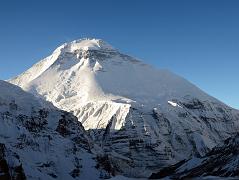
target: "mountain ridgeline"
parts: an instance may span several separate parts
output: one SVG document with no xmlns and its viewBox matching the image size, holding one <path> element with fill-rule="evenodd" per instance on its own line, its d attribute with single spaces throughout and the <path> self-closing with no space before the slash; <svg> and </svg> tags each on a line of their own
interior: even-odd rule
<svg viewBox="0 0 239 180">
<path fill-rule="evenodd" d="M 71 143 L 77 150 L 69 150 L 72 154 L 67 157 L 62 154 L 61 158 L 71 162 L 71 170 L 66 168 L 62 173 L 67 177 L 71 171 L 74 175 L 70 174 L 71 178 L 79 179 L 83 178 L 84 170 L 84 160 L 86 156 L 92 164 L 96 164 L 95 171 L 91 165 L 93 177 L 108 177 L 119 174 L 130 177 L 150 177 L 153 173 L 157 173 L 164 168 L 189 158 L 203 158 L 216 146 L 239 131 L 239 112 L 207 94 L 183 78 L 167 70 L 157 69 L 121 52 L 102 40 L 96 39 L 81 39 L 61 45 L 49 56 L 42 60 L 20 75 L 7 81 L 20 87 L 41 104 L 39 106 L 50 109 L 44 119 L 45 124 L 40 126 L 48 129 L 37 131 L 37 135 L 41 138 L 46 135 L 54 136 L 54 145 L 60 147 L 59 141 L 66 141 L 62 146 L 66 148 L 67 143 Z M 63 177 L 57 170 L 58 166 L 53 156 L 51 161 L 44 160 L 40 165 L 44 170 L 38 170 L 42 173 L 53 174 L 52 178 Z M 30 165 L 34 171 L 30 171 L 27 162 L 21 166 L 24 170 L 25 176 L 30 177 L 36 170 L 36 163 Z M 78 149 L 86 154 L 79 163 L 75 162 L 78 156 Z M 46 166 L 46 162 L 56 164 L 51 171 Z M 62 152 L 56 152 L 53 154 L 63 153 L 64 148 L 60 148 Z M 18 116 L 14 114 L 12 118 L 17 120 Z M 31 120 L 31 112 L 26 118 Z M 56 119 L 51 113 L 58 114 Z M 235 177 L 239 174 L 227 174 Z M 0 109 L 3 104 L 0 98 Z M 28 137 L 33 137 L 31 131 Z M 13 152 L 19 152 L 15 148 Z M 86 162 L 86 167 L 90 167 Z M 203 175 L 198 172 L 198 176 Z"/>
</svg>

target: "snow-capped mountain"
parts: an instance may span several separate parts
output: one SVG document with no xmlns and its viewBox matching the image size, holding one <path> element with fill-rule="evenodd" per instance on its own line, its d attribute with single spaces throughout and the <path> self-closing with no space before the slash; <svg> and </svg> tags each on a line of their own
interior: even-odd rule
<svg viewBox="0 0 239 180">
<path fill-rule="evenodd" d="M 238 177 L 239 167 L 239 133 L 234 136 L 229 138 L 223 143 L 217 146 L 203 157 L 201 158 L 192 158 L 188 160 L 184 160 L 174 165 L 161 170 L 159 173 L 152 174 L 151 179 L 155 179 L 164 178 L 168 176 L 172 179 L 188 179 L 198 177 L 212 176 L 217 177 Z"/>
<path fill-rule="evenodd" d="M 97 162 L 92 158 L 96 157 L 90 152 L 93 145 L 92 145 L 90 140 L 80 122 L 70 113 L 54 108 L 46 108 L 32 95 L 21 90 L 21 88 L 3 81 L 0 81 L 0 179 L 13 180 L 36 179 L 90 179 L 94 180 L 99 178 L 101 171 L 96 169 Z"/>
<path fill-rule="evenodd" d="M 239 112 L 231 108 L 214 98 L 208 95 L 186 80 L 166 70 L 159 70 L 136 59 L 120 52 L 104 41 L 96 39 L 83 39 L 64 44 L 56 49 L 51 55 L 44 59 L 22 74 L 8 81 L 19 86 L 36 96 L 51 102 L 58 108 L 73 113 L 90 133 L 96 144 L 102 147 L 114 168 L 125 175 L 137 177 L 146 177 L 161 168 L 192 156 L 202 157 L 212 148 L 239 130 Z"/>
</svg>

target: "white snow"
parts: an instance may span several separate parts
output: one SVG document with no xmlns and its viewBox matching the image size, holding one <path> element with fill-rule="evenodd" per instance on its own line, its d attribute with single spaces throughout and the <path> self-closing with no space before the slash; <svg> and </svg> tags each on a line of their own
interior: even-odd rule
<svg viewBox="0 0 239 180">
<path fill-rule="evenodd" d="M 22 89 L 17 86 L 11 84 L 4 81 L 0 80 L 0 102 L 1 102 L 0 106 L 0 110 L 2 109 L 6 110 L 6 108 L 10 108 L 7 106 L 11 103 L 18 104 L 22 105 L 21 106 L 20 112 L 23 112 L 29 114 L 32 109 L 33 108 L 37 108 L 42 107 L 40 101 L 37 99 L 32 95 L 23 91 Z"/>
<path fill-rule="evenodd" d="M 168 101 L 168 103 L 174 107 L 182 107 L 176 103 L 172 101 Z"/>
<path fill-rule="evenodd" d="M 86 129 L 105 128 L 113 115 L 116 114 L 119 118 L 116 123 L 115 129 L 120 129 L 124 123 L 124 119 L 127 115 L 131 106 L 143 106 L 146 108 L 151 109 L 160 102 L 166 105 L 167 99 L 176 97 L 180 98 L 188 94 L 206 99 L 210 98 L 200 90 L 185 80 L 168 71 L 155 69 L 152 67 L 130 57 L 123 55 L 117 51 L 110 45 L 102 40 L 94 39 L 83 39 L 67 43 L 56 49 L 52 55 L 41 61 L 24 73 L 9 82 L 18 85 L 24 89 L 31 92 L 37 96 L 41 95 L 42 97 L 51 102 L 58 108 L 68 111 L 73 111 L 79 118 Z M 101 59 L 90 59 L 87 55 L 90 50 L 96 50 L 100 52 L 99 56 L 105 56 L 105 60 Z M 113 55 L 106 54 L 108 51 L 113 52 Z M 175 106 L 175 103 L 168 101 L 171 105 Z M 175 90 L 174 86 L 177 86 L 177 90 Z"/>
<path fill-rule="evenodd" d="M 99 39 L 93 39 L 85 38 L 83 39 L 75 40 L 69 43 L 66 43 L 57 48 L 54 52 L 54 53 L 59 52 L 73 52 L 77 50 L 85 50 L 83 51 L 92 50 L 116 51 L 112 46 L 105 42 Z"/>
<path fill-rule="evenodd" d="M 125 171 L 134 174 L 146 174 L 150 171 L 144 166 L 153 166 L 159 162 L 165 165 L 179 161 L 197 153 L 203 155 L 215 145 L 235 132 L 239 130 L 238 113 L 219 101 L 208 95 L 186 80 L 167 70 L 157 69 L 145 64 L 134 58 L 123 54 L 102 40 L 94 39 L 83 39 L 64 44 L 55 50 L 52 55 L 44 59 L 21 75 L 8 81 L 21 87 L 25 90 L 52 103 L 59 108 L 75 114 L 86 130 L 92 129 L 95 130 L 104 129 L 110 124 L 110 134 L 108 139 L 113 139 L 120 131 L 116 131 L 123 129 L 124 138 L 110 147 L 112 155 L 114 150 L 123 157 L 126 154 L 133 154 L 134 165 L 139 161 L 143 161 L 138 163 L 138 167 L 132 170 L 125 166 L 121 165 Z M 142 149 L 139 153 L 131 153 L 128 142 L 132 140 L 143 142 Z M 145 148 L 146 146 L 150 146 L 156 154 L 164 154 L 162 161 L 152 156 L 152 152 Z M 111 145 L 113 143 L 109 140 L 107 143 Z M 141 152 L 145 152 L 142 158 Z M 225 117 L 229 118 L 225 121 Z M 126 156 L 125 159 L 130 158 Z"/>
<path fill-rule="evenodd" d="M 0 80 L 0 143 L 4 143 L 6 147 L 6 159 L 10 166 L 16 166 L 22 164 L 27 179 L 56 179 L 48 174 L 53 174 L 57 176 L 57 179 L 74 179 L 70 174 L 71 171 L 76 168 L 77 159 L 79 159 L 79 166 L 82 166 L 80 170 L 80 176 L 75 179 L 83 179 L 95 180 L 99 178 L 99 172 L 95 167 L 96 163 L 93 159 L 94 155 L 79 147 L 70 140 L 70 138 L 65 138 L 55 131 L 59 120 L 61 118 L 62 112 L 61 112 L 55 108 L 46 109 L 48 114 L 46 118 L 47 123 L 46 128 L 38 132 L 33 133 L 28 130 L 23 122 L 29 120 L 33 122 L 38 120 L 37 113 L 40 109 L 49 107 L 43 104 L 38 102 L 41 99 L 37 99 L 32 95 L 25 92 L 20 88 L 16 86 Z M 16 155 L 18 155 L 20 159 L 15 159 Z M 20 122 L 19 117 L 22 117 Z M 77 150 L 72 150 L 77 147 Z M 15 105 L 11 105 L 12 102 Z M 41 122 L 44 119 L 40 119 Z M 44 164 L 49 164 L 45 166 Z M 10 154 L 14 153 L 14 155 Z"/>
</svg>

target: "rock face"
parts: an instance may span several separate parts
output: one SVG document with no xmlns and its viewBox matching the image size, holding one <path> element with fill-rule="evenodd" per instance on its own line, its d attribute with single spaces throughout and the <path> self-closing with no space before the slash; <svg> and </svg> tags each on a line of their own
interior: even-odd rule
<svg viewBox="0 0 239 180">
<path fill-rule="evenodd" d="M 0 179 L 11 179 L 15 180 L 34 179 L 87 179 L 85 178 L 94 180 L 98 178 L 101 172 L 95 168 L 96 162 L 93 154 L 89 153 L 93 148 L 90 139 L 79 121 L 70 113 L 59 110 L 48 104 L 48 109 L 41 105 L 42 103 L 46 105 L 48 103 L 41 102 L 32 95 L 25 92 L 18 87 L 3 81 L 0 81 Z"/>
<path fill-rule="evenodd" d="M 26 176 L 23 169 L 21 162 L 19 161 L 19 157 L 16 153 L 12 153 L 12 152 L 6 149 L 5 144 L 0 143 L 0 179 L 5 180 L 26 180 Z M 13 163 L 10 161 L 14 160 L 14 164 L 10 164 Z"/>
<path fill-rule="evenodd" d="M 83 39 L 64 44 L 55 50 L 53 54 L 42 60 L 24 73 L 8 81 L 41 98 L 51 102 L 57 107 L 68 112 L 72 112 L 89 132 L 97 145 L 101 146 L 112 166 L 124 175 L 138 177 L 148 177 L 152 172 L 157 171 L 161 168 L 192 156 L 202 157 L 215 146 L 239 130 L 239 112 L 208 95 L 195 86 L 184 79 L 166 70 L 158 70 L 118 51 L 104 41 L 95 39 Z M 67 120 L 62 121 L 57 128 L 65 137 L 69 133 L 65 125 Z"/>
<path fill-rule="evenodd" d="M 168 176 L 172 179 L 188 179 L 196 177 L 210 176 L 229 177 L 239 177 L 239 134 L 227 139 L 222 144 L 217 146 L 214 148 L 202 158 L 194 158 L 187 160 L 182 161 L 179 163 L 161 170 L 159 173 L 152 174 L 150 178 L 155 179 L 163 178 Z"/>
</svg>

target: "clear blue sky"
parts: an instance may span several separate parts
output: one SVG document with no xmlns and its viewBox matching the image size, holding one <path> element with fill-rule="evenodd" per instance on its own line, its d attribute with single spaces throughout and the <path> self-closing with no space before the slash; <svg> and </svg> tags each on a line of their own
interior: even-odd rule
<svg viewBox="0 0 239 180">
<path fill-rule="evenodd" d="M 162 1 L 158 0 L 61 0 L 41 0 L 37 1 L 31 0 L 0 0 L 0 79 L 7 79 L 24 71 L 42 58 L 50 54 L 56 47 L 64 42 L 85 37 L 94 37 L 103 39 L 122 51 L 129 54 L 137 57 L 160 68 L 167 68 L 191 81 L 205 91 L 219 99 L 234 107 L 239 108 L 239 1 L 235 0 L 174 0 L 166 0 Z"/>
</svg>

